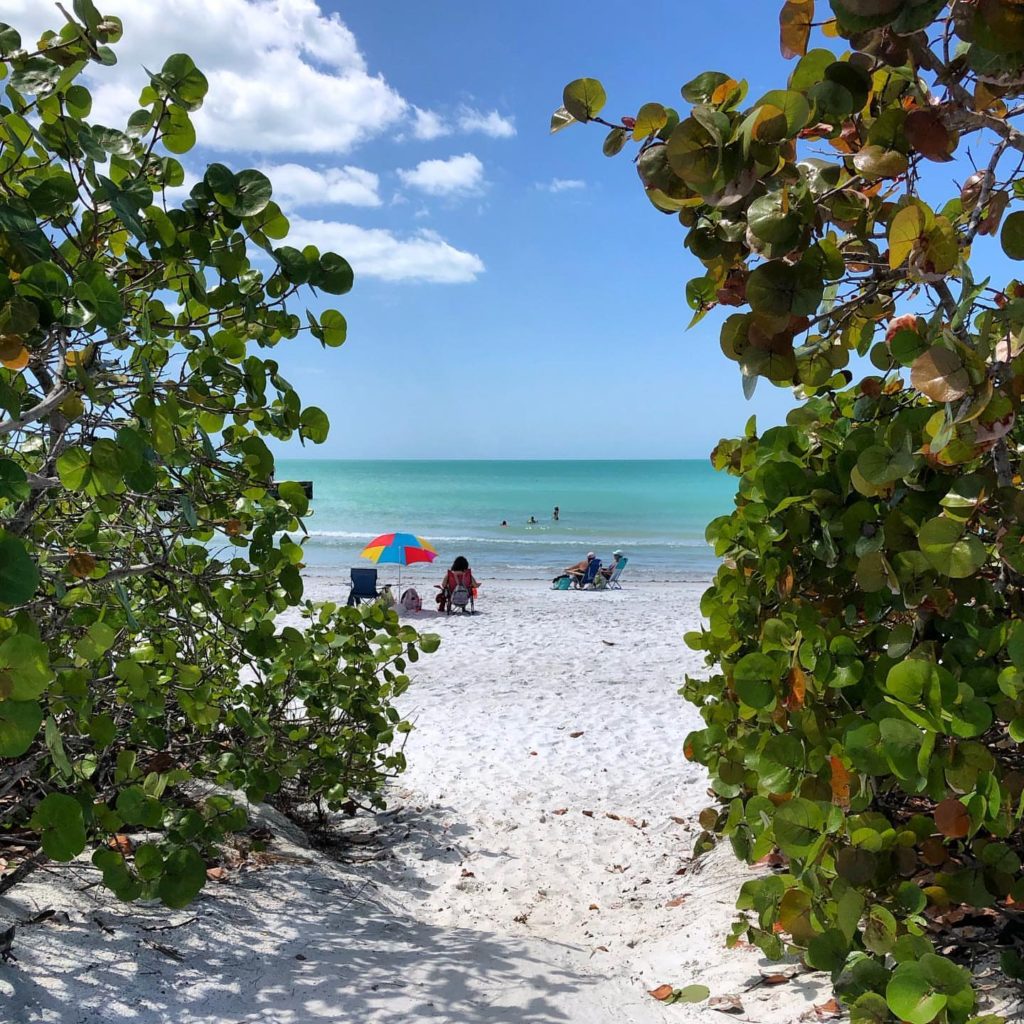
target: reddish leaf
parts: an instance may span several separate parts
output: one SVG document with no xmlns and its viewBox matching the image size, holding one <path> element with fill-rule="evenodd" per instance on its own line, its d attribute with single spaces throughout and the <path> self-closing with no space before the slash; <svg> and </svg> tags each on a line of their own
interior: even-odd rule
<svg viewBox="0 0 1024 1024">
<path fill-rule="evenodd" d="M 560 808 L 552 811 L 551 814 L 560 816 L 566 814 L 569 808 Z"/>
<path fill-rule="evenodd" d="M 835 998 L 831 998 L 825 1002 L 814 1006 L 813 1009 L 815 1016 L 820 1020 L 828 1020 L 838 1018 L 842 1015 L 841 1007 Z"/>
<path fill-rule="evenodd" d="M 668 908 L 673 908 L 683 906 L 686 902 L 687 897 L 684 895 L 673 898 L 666 902 L 665 907 Z"/>
<path fill-rule="evenodd" d="M 673 986 L 667 984 L 663 984 L 649 991 L 649 994 L 659 1001 L 664 1001 L 670 998 L 673 992 Z"/>
<path fill-rule="evenodd" d="M 787 59 L 806 54 L 808 41 L 814 14 L 814 0 L 787 0 L 780 13 L 780 50 L 783 57 Z"/>
<path fill-rule="evenodd" d="M 830 756 L 832 798 L 834 803 L 847 810 L 850 805 L 850 786 L 851 776 L 840 758 L 836 756 Z"/>
<path fill-rule="evenodd" d="M 930 108 L 912 110 L 907 115 L 904 128 L 908 140 L 913 148 L 930 160 L 944 162 L 951 160 L 951 154 L 956 147 L 958 137 L 947 129 L 938 111 Z"/>
<path fill-rule="evenodd" d="M 96 567 L 96 561 L 93 556 L 85 552 L 76 552 L 70 558 L 68 564 L 68 568 L 72 575 L 83 579 L 89 577 Z"/>
<path fill-rule="evenodd" d="M 806 691 L 806 677 L 799 665 L 794 664 L 789 672 L 787 693 L 783 703 L 786 709 L 790 711 L 798 710 L 804 706 Z"/>
<path fill-rule="evenodd" d="M 965 838 L 968 834 L 970 826 L 970 819 L 966 807 L 957 798 L 949 798 L 939 803 L 935 809 L 934 817 L 938 831 L 950 838 Z"/>
</svg>

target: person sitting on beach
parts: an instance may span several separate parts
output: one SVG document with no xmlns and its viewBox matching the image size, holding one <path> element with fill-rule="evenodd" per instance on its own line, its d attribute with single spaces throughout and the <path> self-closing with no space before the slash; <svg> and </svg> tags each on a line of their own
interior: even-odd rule
<svg viewBox="0 0 1024 1024">
<path fill-rule="evenodd" d="M 454 559 L 451 567 L 446 573 L 445 578 L 439 586 L 439 592 L 436 599 L 439 610 L 443 610 L 450 594 L 461 584 L 467 587 L 474 595 L 479 584 L 474 578 L 467 559 L 463 556 L 459 556 Z"/>
<path fill-rule="evenodd" d="M 610 578 L 614 572 L 619 562 L 623 557 L 623 552 L 620 550 L 615 550 L 612 554 L 612 562 L 607 566 L 603 566 L 599 569 L 599 573 L 607 578 Z"/>
<path fill-rule="evenodd" d="M 595 557 L 595 552 L 588 552 L 585 558 L 576 564 L 565 569 L 563 575 L 569 575 L 574 581 L 578 582 L 583 578 L 586 573 L 590 563 Z"/>
<path fill-rule="evenodd" d="M 508 527 L 508 523 L 506 519 L 501 522 L 501 527 Z"/>
</svg>

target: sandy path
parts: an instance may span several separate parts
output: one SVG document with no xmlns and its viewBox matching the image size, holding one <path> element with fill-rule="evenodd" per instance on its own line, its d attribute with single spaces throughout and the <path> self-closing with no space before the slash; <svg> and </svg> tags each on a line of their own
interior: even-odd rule
<svg viewBox="0 0 1024 1024">
<path fill-rule="evenodd" d="M 396 787 L 392 809 L 377 821 L 379 859 L 362 866 L 340 865 L 283 836 L 274 846 L 282 861 L 209 888 L 190 910 L 169 915 L 159 908 L 113 906 L 91 889 L 76 890 L 94 877 L 88 866 L 40 875 L 0 901 L 0 918 L 19 921 L 48 906 L 68 913 L 18 930 L 15 965 L 0 966 L 0 1020 L 78 1024 L 131 1020 L 140 1024 L 300 1024 L 327 1021 L 361 1024 L 650 1024 L 707 1018 L 704 1007 L 662 1006 L 646 994 L 655 984 L 707 983 L 715 994 L 743 992 L 746 1020 L 790 1022 L 823 996 L 807 977 L 770 989 L 760 985 L 756 956 L 721 948 L 741 872 L 721 852 L 698 872 L 686 866 L 706 783 L 681 757 L 682 739 L 698 717 L 675 693 L 686 670 L 700 667 L 680 637 L 697 623 L 699 586 L 638 584 L 616 593 L 557 593 L 537 584 L 487 581 L 474 618 L 420 616 L 417 626 L 442 633 L 442 649 L 420 662 L 404 708 L 417 722 L 407 748 L 411 768 Z"/>
</svg>

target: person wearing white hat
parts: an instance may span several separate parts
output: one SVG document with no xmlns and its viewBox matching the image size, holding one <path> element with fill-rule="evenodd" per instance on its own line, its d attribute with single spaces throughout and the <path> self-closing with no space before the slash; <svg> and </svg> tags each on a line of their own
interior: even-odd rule
<svg viewBox="0 0 1024 1024">
<path fill-rule="evenodd" d="M 619 561 L 623 558 L 623 551 L 618 549 L 612 552 L 612 560 L 610 565 L 601 567 L 599 571 L 601 575 L 607 578 L 611 577 Z"/>
<path fill-rule="evenodd" d="M 586 554 L 585 559 L 565 569 L 563 575 L 568 575 L 575 580 L 579 580 L 586 574 L 589 564 L 595 557 L 595 552 L 591 551 Z"/>
</svg>

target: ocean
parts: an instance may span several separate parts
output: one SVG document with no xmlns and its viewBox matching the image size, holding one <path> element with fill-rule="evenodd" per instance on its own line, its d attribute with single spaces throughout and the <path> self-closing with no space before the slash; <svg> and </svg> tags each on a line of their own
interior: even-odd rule
<svg viewBox="0 0 1024 1024">
<path fill-rule="evenodd" d="M 276 479 L 312 480 L 314 489 L 305 560 L 312 574 L 346 577 L 350 566 L 367 565 L 358 552 L 377 534 L 407 531 L 430 540 L 439 553 L 434 566 L 403 569 L 403 579 L 431 580 L 459 554 L 467 557 L 478 578 L 549 578 L 593 550 L 606 564 L 616 548 L 629 558 L 627 574 L 645 580 L 704 581 L 714 573 L 717 562 L 703 535 L 708 521 L 731 510 L 736 479 L 714 471 L 707 461 L 350 461 L 278 459 Z M 392 580 L 398 569 L 382 566 L 382 580 Z M 559 522 L 552 521 L 552 509 L 560 506 Z"/>
</svg>

